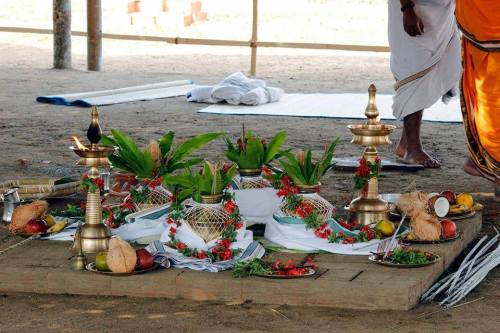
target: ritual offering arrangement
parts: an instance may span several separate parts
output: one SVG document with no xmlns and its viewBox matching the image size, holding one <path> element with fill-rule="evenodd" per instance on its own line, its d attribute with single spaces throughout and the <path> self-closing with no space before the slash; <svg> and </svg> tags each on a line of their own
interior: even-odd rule
<svg viewBox="0 0 500 333">
<path fill-rule="evenodd" d="M 233 277 L 238 278 L 254 276 L 277 279 L 286 279 L 306 277 L 311 277 L 316 273 L 315 269 L 316 265 L 313 259 L 310 256 L 304 265 L 295 265 L 293 261 L 289 259 L 285 264 L 278 260 L 271 262 L 267 262 L 259 258 L 254 259 L 237 263 L 233 269 L 232 274 Z"/>
<path fill-rule="evenodd" d="M 175 186 L 179 189 L 175 194 L 177 201 L 176 205 L 166 219 L 170 227 L 166 244 L 183 256 L 201 259 L 209 258 L 213 262 L 230 260 L 240 255 L 243 249 L 233 245 L 238 240 L 238 236 L 244 236 L 244 224 L 239 213 L 239 209 L 227 189 L 236 173 L 237 168 L 235 164 L 230 165 L 222 163 L 213 164 L 206 161 L 200 173 L 189 171 L 179 175 L 165 176 L 164 183 Z"/>
<path fill-rule="evenodd" d="M 373 84 L 368 88 L 369 96 L 368 104 L 365 110 L 365 115 L 368 119 L 367 124 L 361 124 L 349 125 L 348 127 L 354 136 L 351 142 L 365 148 L 363 155 L 359 161 L 359 165 L 355 177 L 355 189 L 359 191 L 359 196 L 350 203 L 349 208 L 351 219 L 367 225 L 383 220 L 387 220 L 389 215 L 389 206 L 387 202 L 381 198 L 378 192 L 378 179 L 381 168 L 381 161 L 377 151 L 377 146 L 390 144 L 389 136 L 395 128 L 395 126 L 380 123 L 379 112 L 375 102 L 376 94 L 376 88 Z"/>
<path fill-rule="evenodd" d="M 405 268 L 414 268 L 426 266 L 437 262 L 440 258 L 439 256 L 430 252 L 423 251 L 419 249 L 404 247 L 399 247 L 387 253 L 379 253 L 369 256 L 369 260 L 378 264 L 392 267 Z"/>
<path fill-rule="evenodd" d="M 227 148 L 225 152 L 226 157 L 237 165 L 239 174 L 234 176 L 232 183 L 232 189 L 235 195 L 235 200 L 239 208 L 242 215 L 246 217 L 248 221 L 260 223 L 265 223 L 272 215 L 281 201 L 276 195 L 276 190 L 274 190 L 270 182 L 262 176 L 269 174 L 269 170 L 268 166 L 273 160 L 282 155 L 280 150 L 286 139 L 287 134 L 286 131 L 278 132 L 269 142 L 249 131 L 246 131 L 243 125 L 240 137 L 234 145 L 229 138 L 225 138 Z"/>
<path fill-rule="evenodd" d="M 117 237 L 114 237 L 110 239 L 108 252 L 101 252 L 97 254 L 95 262 L 89 263 L 86 267 L 87 270 L 100 274 L 118 276 L 126 276 L 144 273 L 158 268 L 158 265 L 154 263 L 154 257 L 145 249 L 135 250 L 129 243 Z"/>
<path fill-rule="evenodd" d="M 220 133 L 209 133 L 196 136 L 176 146 L 174 143 L 175 133 L 171 131 L 164 135 L 158 140 L 151 140 L 145 150 L 140 150 L 137 145 L 132 139 L 116 129 L 111 129 L 112 136 L 103 138 L 103 142 L 116 148 L 115 152 L 109 158 L 113 167 L 124 171 L 121 175 L 122 179 L 127 174 L 132 175 L 137 179 L 138 185 L 129 188 L 130 193 L 129 198 L 135 211 L 140 211 L 155 208 L 170 203 L 171 199 L 171 193 L 166 188 L 162 186 L 162 178 L 166 175 L 172 174 L 175 170 L 180 170 L 194 166 L 202 162 L 201 158 L 190 158 L 191 154 L 198 150 L 208 143 L 221 135 Z"/>
</svg>

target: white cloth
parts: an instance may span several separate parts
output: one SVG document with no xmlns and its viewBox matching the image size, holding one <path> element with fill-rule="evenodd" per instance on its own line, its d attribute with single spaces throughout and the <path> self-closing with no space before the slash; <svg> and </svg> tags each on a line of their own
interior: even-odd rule
<svg viewBox="0 0 500 333">
<path fill-rule="evenodd" d="M 267 87 L 266 81 L 255 79 L 250 79 L 240 72 L 238 72 L 229 76 L 215 86 L 196 86 L 186 95 L 188 102 L 216 103 L 225 102 L 232 105 L 237 105 L 241 104 L 248 105 L 259 105 L 279 101 L 285 92 L 281 88 Z"/>
<path fill-rule="evenodd" d="M 329 243 L 327 239 L 323 239 L 316 236 L 312 230 L 307 230 L 304 224 L 282 224 L 271 218 L 266 224 L 265 234 L 264 237 L 272 242 L 289 249 L 305 251 L 316 251 L 320 250 L 336 254 L 353 255 L 369 255 L 377 250 L 380 240 L 373 240 L 366 242 L 351 244 L 347 244 Z"/>
<path fill-rule="evenodd" d="M 243 218 L 250 223 L 265 223 L 272 218 L 274 212 L 277 211 L 282 200 L 276 194 L 276 190 L 272 188 L 264 188 L 262 189 L 252 189 L 232 190 L 235 195 L 235 201 Z"/>
<path fill-rule="evenodd" d="M 451 90 L 457 87 L 461 73 L 460 52 L 460 41 L 454 13 L 455 7 L 455 0 L 415 0 L 415 10 L 422 20 L 424 25 L 424 32 L 421 36 L 411 37 L 404 31 L 403 22 L 403 15 L 400 9 L 400 0 L 389 0 L 388 4 L 389 12 L 389 42 L 391 50 L 390 66 L 396 80 L 401 81 L 434 65 L 431 71 L 420 78 L 401 86 L 396 92 L 393 102 L 393 115 L 400 120 L 406 116 L 421 110 L 427 109 Z M 460 114 L 460 108 L 455 111 Z"/>
</svg>

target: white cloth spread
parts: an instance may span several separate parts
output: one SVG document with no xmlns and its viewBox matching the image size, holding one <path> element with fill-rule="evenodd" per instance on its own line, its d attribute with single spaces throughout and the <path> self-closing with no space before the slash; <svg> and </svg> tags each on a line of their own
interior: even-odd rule
<svg viewBox="0 0 500 333">
<path fill-rule="evenodd" d="M 248 78 L 239 71 L 229 76 L 215 86 L 196 86 L 186 95 L 188 102 L 215 103 L 226 102 L 232 105 L 237 105 L 241 104 L 248 105 L 259 105 L 279 101 L 284 92 L 281 88 L 267 87 L 266 81 Z"/>
<path fill-rule="evenodd" d="M 441 98 L 446 103 L 449 99 L 448 91 L 455 92 L 461 74 L 460 51 L 460 41 L 454 13 L 455 7 L 455 0 L 415 0 L 415 11 L 423 21 L 424 27 L 424 34 L 412 38 L 404 31 L 403 22 L 403 15 L 400 9 L 400 0 L 389 0 L 389 42 L 391 50 L 390 66 L 396 81 L 404 80 L 431 67 L 433 68 L 422 77 L 402 85 L 396 92 L 393 102 L 393 115 L 400 120 L 413 113 L 428 108 Z M 461 111 L 457 109 L 457 114 Z"/>
</svg>

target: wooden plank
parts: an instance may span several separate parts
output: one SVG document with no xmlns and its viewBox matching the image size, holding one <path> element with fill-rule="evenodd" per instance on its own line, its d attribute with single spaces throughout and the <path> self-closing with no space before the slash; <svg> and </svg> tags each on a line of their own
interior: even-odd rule
<svg viewBox="0 0 500 333">
<path fill-rule="evenodd" d="M 71 0 L 53 0 L 53 28 L 54 34 L 53 43 L 53 64 L 55 69 L 67 69 L 71 68 Z"/>
</svg>

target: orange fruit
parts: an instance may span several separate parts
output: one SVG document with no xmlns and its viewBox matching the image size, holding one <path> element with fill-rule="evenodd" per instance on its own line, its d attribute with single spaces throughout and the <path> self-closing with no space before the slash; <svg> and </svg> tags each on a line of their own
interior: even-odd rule
<svg viewBox="0 0 500 333">
<path fill-rule="evenodd" d="M 474 201 L 472 195 L 471 195 L 468 193 L 460 193 L 456 198 L 456 204 L 461 205 L 465 205 L 468 209 L 472 209 L 472 208 L 474 205 Z"/>
</svg>

